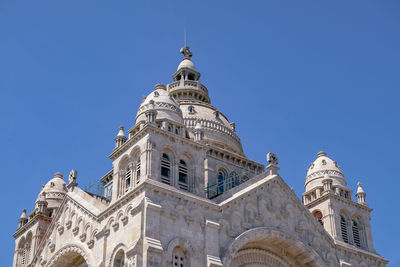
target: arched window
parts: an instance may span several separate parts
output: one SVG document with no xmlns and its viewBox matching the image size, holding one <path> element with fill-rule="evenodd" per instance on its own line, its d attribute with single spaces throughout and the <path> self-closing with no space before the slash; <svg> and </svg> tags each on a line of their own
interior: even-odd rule
<svg viewBox="0 0 400 267">
<path fill-rule="evenodd" d="M 128 167 L 126 171 L 125 178 L 125 188 L 126 190 L 130 188 L 131 184 L 131 181 L 132 171 L 130 167 Z"/>
<path fill-rule="evenodd" d="M 352 224 L 353 240 L 355 245 L 358 247 L 362 246 L 361 245 L 360 238 L 360 233 L 358 223 L 354 220 L 353 219 Z"/>
<path fill-rule="evenodd" d="M 238 186 L 240 183 L 238 174 L 236 172 L 232 172 L 230 175 L 230 178 L 228 184 L 229 182 L 228 187 L 228 189 L 233 188 L 236 186 Z"/>
<path fill-rule="evenodd" d="M 26 244 L 25 239 L 23 236 L 19 243 L 17 251 L 17 267 L 24 266 L 26 262 L 25 245 Z"/>
<path fill-rule="evenodd" d="M 226 177 L 227 176 L 225 171 L 223 170 L 219 170 L 218 174 L 217 183 L 217 194 L 220 194 L 224 192 L 224 188 Z"/>
<path fill-rule="evenodd" d="M 316 210 L 312 213 L 314 216 L 318 221 L 321 225 L 323 225 L 322 216 L 323 218 L 321 211 L 317 210 Z"/>
<path fill-rule="evenodd" d="M 140 158 L 139 158 L 136 164 L 136 183 L 137 185 L 140 181 L 141 169 L 140 171 L 141 165 Z"/>
<path fill-rule="evenodd" d="M 188 191 L 188 171 L 187 166 L 185 162 L 186 161 L 180 160 L 179 167 L 178 172 L 179 170 L 178 184 L 180 189 L 182 189 Z"/>
<path fill-rule="evenodd" d="M 162 182 L 169 185 L 171 184 L 170 181 L 170 174 L 171 176 L 170 169 L 170 160 L 167 154 L 163 153 L 162 155 L 161 164 L 161 182 Z"/>
<path fill-rule="evenodd" d="M 179 247 L 175 247 L 172 254 L 172 266 L 183 267 L 188 267 L 187 253 L 186 252 L 183 248 Z"/>
<path fill-rule="evenodd" d="M 30 259 L 31 246 L 32 238 L 32 232 L 29 232 L 26 238 L 24 236 L 20 241 L 17 250 L 17 259 L 16 266 L 20 267 L 25 266 L 29 263 Z"/>
<path fill-rule="evenodd" d="M 114 267 L 124 267 L 125 265 L 125 254 L 123 250 L 119 250 L 116 254 L 114 259 L 113 266 Z"/>
<path fill-rule="evenodd" d="M 347 224 L 346 220 L 342 215 L 340 219 L 341 230 L 342 238 L 345 243 L 349 243 L 348 237 Z"/>
</svg>

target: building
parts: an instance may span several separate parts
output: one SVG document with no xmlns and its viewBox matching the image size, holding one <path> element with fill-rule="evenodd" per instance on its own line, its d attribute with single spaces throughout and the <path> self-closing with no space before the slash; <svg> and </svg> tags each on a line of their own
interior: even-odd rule
<svg viewBox="0 0 400 267">
<path fill-rule="evenodd" d="M 180 50 L 184 57 L 172 77 L 174 81 L 166 86 L 158 83 L 152 92 L 144 98 L 138 110 L 134 126 L 127 131 L 127 137 L 121 125 L 115 140 L 115 147 L 109 157 L 112 162 L 112 168 L 101 180 L 104 186 L 104 195 L 100 196 L 83 190 L 77 185 L 77 172 L 72 170 L 66 184 L 61 173 L 57 173 L 42 189 L 36 200 L 34 210 L 27 216 L 25 209 L 21 215 L 15 236 L 15 250 L 13 266 L 178 266 L 183 267 L 212 266 L 251 267 L 277 266 L 386 266 L 388 261 L 376 253 L 374 249 L 370 225 L 370 209 L 366 202 L 366 194 L 359 183 L 354 202 L 353 195 L 339 166 L 323 152 L 319 152 L 308 170 L 305 182 L 305 192 L 300 200 L 279 175 L 278 158 L 272 152 L 267 155 L 268 166 L 250 160 L 244 155 L 240 139 L 235 131 L 235 124 L 229 121 L 224 114 L 211 104 L 207 89 L 200 81 L 200 75 L 191 60 L 192 54 L 187 46 Z"/>
</svg>

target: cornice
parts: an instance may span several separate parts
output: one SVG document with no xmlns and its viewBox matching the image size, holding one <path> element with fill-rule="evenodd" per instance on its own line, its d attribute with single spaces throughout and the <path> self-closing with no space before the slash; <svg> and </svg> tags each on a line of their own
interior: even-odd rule
<svg viewBox="0 0 400 267">
<path fill-rule="evenodd" d="M 332 198 L 341 202 L 355 207 L 360 208 L 366 211 L 371 212 L 373 209 L 369 207 L 358 203 L 348 199 L 339 196 L 332 192 L 328 192 L 315 200 L 307 204 L 306 207 L 310 209 L 330 198 Z"/>
<path fill-rule="evenodd" d="M 370 260 L 378 260 L 386 264 L 389 262 L 389 261 L 378 254 L 376 253 L 361 249 L 354 246 L 350 245 L 338 240 L 334 240 L 336 248 L 339 250 L 341 250 L 347 253 L 350 253 L 365 257 L 366 258 Z"/>
<path fill-rule="evenodd" d="M 40 214 L 35 214 L 33 218 L 29 219 L 27 223 L 23 226 L 17 229 L 15 233 L 13 235 L 14 238 L 18 238 L 18 237 L 26 232 L 36 221 L 41 221 L 39 220 L 51 222 L 52 220 L 50 217 L 44 216 Z"/>
<path fill-rule="evenodd" d="M 184 137 L 175 134 L 161 129 L 147 122 L 142 129 L 130 138 L 120 147 L 114 150 L 109 156 L 110 159 L 114 160 L 119 156 L 129 149 L 135 143 L 147 133 L 150 131 L 156 133 L 173 138 L 178 140 L 183 144 L 185 144 L 190 145 L 196 149 L 207 150 L 207 146 Z"/>
</svg>

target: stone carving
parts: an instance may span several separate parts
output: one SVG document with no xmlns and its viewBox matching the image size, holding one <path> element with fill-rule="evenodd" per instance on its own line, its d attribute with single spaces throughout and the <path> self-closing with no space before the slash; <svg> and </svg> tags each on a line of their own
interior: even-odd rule
<svg viewBox="0 0 400 267">
<path fill-rule="evenodd" d="M 180 49 L 180 53 L 184 55 L 184 56 L 183 60 L 187 59 L 187 61 L 188 59 L 189 61 L 192 56 L 192 52 L 191 52 L 189 47 L 187 46 L 184 47 Z"/>
<path fill-rule="evenodd" d="M 76 180 L 78 173 L 78 171 L 74 169 L 70 171 L 69 178 L 68 177 L 69 184 L 73 184 L 75 183 L 76 185 Z"/>
<path fill-rule="evenodd" d="M 63 226 L 59 226 L 57 229 L 60 235 L 64 232 L 64 227 Z"/>
<path fill-rule="evenodd" d="M 278 165 L 278 157 L 276 156 L 277 155 L 271 152 L 270 151 L 267 155 L 267 162 L 270 164 L 274 165 Z"/>
</svg>

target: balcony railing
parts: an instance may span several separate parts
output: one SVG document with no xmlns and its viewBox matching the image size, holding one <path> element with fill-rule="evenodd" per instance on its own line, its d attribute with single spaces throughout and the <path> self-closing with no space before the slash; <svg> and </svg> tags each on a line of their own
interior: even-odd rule
<svg viewBox="0 0 400 267">
<path fill-rule="evenodd" d="M 99 182 L 89 182 L 89 184 L 84 187 L 84 191 L 88 193 L 96 196 L 110 201 L 112 196 L 112 183 L 105 185 L 103 183 Z"/>
<path fill-rule="evenodd" d="M 220 195 L 229 190 L 234 188 L 247 181 L 250 178 L 246 175 L 240 175 L 242 176 L 238 176 L 234 177 L 230 176 L 223 180 L 218 181 L 210 184 L 205 188 L 206 195 L 208 199 L 212 199 Z"/>
</svg>

